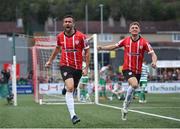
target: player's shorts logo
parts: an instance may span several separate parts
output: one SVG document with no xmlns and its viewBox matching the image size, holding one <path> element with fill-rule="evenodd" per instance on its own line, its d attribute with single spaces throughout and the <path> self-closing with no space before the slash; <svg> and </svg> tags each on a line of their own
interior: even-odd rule
<svg viewBox="0 0 180 129">
<path fill-rule="evenodd" d="M 132 75 L 132 72 L 129 72 L 128 75 Z"/>
<path fill-rule="evenodd" d="M 66 76 L 67 76 L 67 72 L 64 72 L 63 75 Z"/>
</svg>

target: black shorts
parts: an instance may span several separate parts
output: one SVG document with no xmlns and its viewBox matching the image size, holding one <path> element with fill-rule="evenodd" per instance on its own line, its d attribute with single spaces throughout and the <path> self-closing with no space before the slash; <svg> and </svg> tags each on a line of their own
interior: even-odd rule
<svg viewBox="0 0 180 129">
<path fill-rule="evenodd" d="M 74 82 L 74 87 L 77 88 L 79 81 L 82 75 L 82 70 L 78 70 L 68 66 L 60 66 L 61 74 L 64 81 L 69 78 L 73 78 Z"/>
<path fill-rule="evenodd" d="M 136 78 L 138 82 L 139 83 L 141 75 L 142 74 L 136 74 L 130 70 L 123 70 L 122 73 L 123 71 L 123 75 L 125 78 L 127 80 L 132 77 L 136 77 Z"/>
</svg>

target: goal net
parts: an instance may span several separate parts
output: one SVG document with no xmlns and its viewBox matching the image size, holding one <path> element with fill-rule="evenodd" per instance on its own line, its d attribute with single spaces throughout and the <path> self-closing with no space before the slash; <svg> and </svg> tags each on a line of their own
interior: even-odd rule
<svg viewBox="0 0 180 129">
<path fill-rule="evenodd" d="M 58 62 L 60 55 L 56 56 L 55 60 L 52 63 L 52 67 L 48 68 L 45 67 L 45 64 L 48 60 L 52 52 L 55 48 L 56 44 L 56 38 L 54 37 L 34 37 L 35 45 L 32 50 L 33 68 L 33 77 L 34 93 L 35 101 L 40 103 L 49 103 L 63 100 L 60 94 L 62 90 L 64 84 L 63 84 L 59 69 L 59 64 Z"/>
<path fill-rule="evenodd" d="M 56 45 L 56 37 L 36 37 L 34 38 L 35 44 L 32 50 L 33 68 L 33 77 L 34 93 L 35 101 L 41 104 L 61 104 L 65 103 L 65 97 L 62 93 L 62 89 L 64 88 L 64 84 L 61 75 L 59 67 L 59 61 L 61 56 L 60 53 L 56 57 L 53 61 L 51 67 L 46 69 L 45 64 L 48 60 L 53 50 L 55 49 Z M 76 92 L 74 92 L 75 103 L 91 103 L 98 102 L 98 98 L 97 97 L 98 93 L 96 91 L 98 79 L 97 74 L 98 70 L 97 65 L 98 65 L 97 60 L 97 49 L 94 48 L 97 48 L 97 34 L 96 36 L 95 34 L 88 38 L 88 42 L 90 43 L 91 49 L 91 60 L 90 69 L 89 73 L 87 77 L 83 77 L 86 79 L 81 78 L 79 85 Z"/>
</svg>

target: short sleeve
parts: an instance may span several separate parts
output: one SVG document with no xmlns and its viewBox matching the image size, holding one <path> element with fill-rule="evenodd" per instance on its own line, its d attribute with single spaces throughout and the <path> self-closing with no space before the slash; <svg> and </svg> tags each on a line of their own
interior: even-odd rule
<svg viewBox="0 0 180 129">
<path fill-rule="evenodd" d="M 147 41 L 145 41 L 145 49 L 148 53 L 149 54 L 153 52 L 154 52 L 154 51 L 149 42 Z"/>
<path fill-rule="evenodd" d="M 83 35 L 83 45 L 84 49 L 88 49 L 89 47 L 89 43 L 86 36 L 87 35 Z"/>
<path fill-rule="evenodd" d="M 114 44 L 118 47 L 120 47 L 124 46 L 125 39 L 120 40 L 118 43 Z"/>
</svg>

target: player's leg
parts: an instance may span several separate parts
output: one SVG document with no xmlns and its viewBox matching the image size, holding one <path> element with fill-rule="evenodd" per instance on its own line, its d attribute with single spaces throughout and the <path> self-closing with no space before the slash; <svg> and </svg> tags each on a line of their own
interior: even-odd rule
<svg viewBox="0 0 180 129">
<path fill-rule="evenodd" d="M 138 88 L 138 84 L 140 77 L 139 73 L 138 75 L 133 74 L 133 72 L 128 70 L 124 70 L 126 71 L 123 71 L 123 74 L 128 81 L 129 85 L 129 86 L 126 93 L 125 99 L 123 103 L 122 116 L 122 120 L 126 120 L 127 118 L 128 108 L 132 100 L 133 96 L 133 94 L 136 88 Z"/>
<path fill-rule="evenodd" d="M 118 94 L 119 98 L 117 99 L 121 100 L 125 100 L 125 94 L 123 89 L 119 91 Z"/>
<path fill-rule="evenodd" d="M 139 103 L 142 103 L 143 101 L 143 88 L 142 90 L 143 81 L 140 81 L 140 91 L 138 97 L 139 95 Z"/>
<path fill-rule="evenodd" d="M 75 124 L 79 122 L 80 122 L 80 120 L 77 116 L 75 112 L 74 103 L 73 93 L 75 89 L 74 86 L 74 79 L 73 78 L 69 78 L 65 80 L 65 84 L 66 84 L 67 91 L 65 96 L 66 102 L 68 109 L 69 112 L 71 117 L 72 123 Z"/>
<path fill-rule="evenodd" d="M 74 85 L 73 85 L 74 86 L 73 89 L 74 89 L 74 92 L 77 89 L 79 82 L 82 75 L 82 70 L 74 70 L 72 75 L 73 75 L 73 81 L 74 81 Z M 74 124 L 78 123 L 78 122 L 80 122 L 80 118 L 78 118 L 78 116 L 76 114 L 72 117 L 72 122 Z M 73 101 L 73 105 L 74 105 L 74 101 Z M 73 99 L 73 100 L 75 100 Z M 74 108 L 74 106 L 73 107 Z"/>
<path fill-rule="evenodd" d="M 9 88 L 9 85 L 7 83 L 4 83 L 0 84 L 0 97 L 5 98 L 6 98 L 6 99 L 8 103 L 8 104 L 12 104 L 13 100 L 12 102 L 13 98 L 13 96 Z"/>
<path fill-rule="evenodd" d="M 7 85 L 2 83 L 1 85 L 0 83 L 0 97 L 4 98 L 8 97 L 8 90 Z"/>
<path fill-rule="evenodd" d="M 85 78 L 83 82 L 84 83 L 84 87 L 85 97 L 85 101 L 90 102 L 91 102 L 90 93 L 89 95 L 88 89 L 89 81 L 89 77 L 87 76 L 85 76 Z"/>
<path fill-rule="evenodd" d="M 99 94 L 100 98 L 105 99 L 106 97 L 106 92 L 105 94 L 106 90 L 105 89 L 106 85 L 106 81 L 102 78 L 100 78 L 99 84 L 101 88 L 101 91 L 100 89 Z"/>
<path fill-rule="evenodd" d="M 132 77 L 128 79 L 128 81 L 130 85 L 127 90 L 127 91 L 124 102 L 123 103 L 122 116 L 122 120 L 127 120 L 127 118 L 128 108 L 132 100 L 133 96 L 133 94 L 135 90 L 138 86 L 138 82 L 136 78 L 137 77 Z"/>
<path fill-rule="evenodd" d="M 65 83 L 64 86 L 62 90 L 62 95 L 65 95 L 67 90 L 66 89 Z"/>
<path fill-rule="evenodd" d="M 82 76 L 80 80 L 80 86 L 79 84 L 80 88 L 80 100 L 82 101 L 86 101 L 86 97 L 87 91 L 86 87 L 88 82 L 88 76 Z"/>
<path fill-rule="evenodd" d="M 103 81 L 103 79 L 101 77 L 99 80 L 99 85 L 101 88 L 102 90 Z M 102 91 L 101 89 L 99 92 L 99 97 L 102 97 Z"/>
<path fill-rule="evenodd" d="M 62 67 L 61 68 L 61 74 L 64 81 L 65 82 L 66 90 L 65 98 L 67 107 L 70 114 L 71 119 L 74 125 L 75 124 L 77 123 L 76 119 L 79 119 L 76 115 L 74 107 L 74 102 L 73 93 L 75 89 L 74 86 L 75 82 L 74 84 L 73 71 L 75 70 L 69 67 L 64 66 Z"/>
<path fill-rule="evenodd" d="M 145 92 L 145 88 L 147 85 L 147 81 L 142 81 L 140 82 L 141 90 L 139 94 L 139 102 L 142 103 L 146 103 Z"/>
<path fill-rule="evenodd" d="M 114 97 L 116 97 L 116 95 L 114 93 L 113 89 L 113 85 L 107 85 L 106 95 L 109 100 L 112 101 Z"/>
<path fill-rule="evenodd" d="M 145 89 L 147 85 L 147 81 L 144 81 L 142 85 L 142 97 L 143 103 L 144 103 L 148 102 L 146 100 L 145 93 Z"/>
<path fill-rule="evenodd" d="M 86 85 L 81 83 L 80 86 L 80 99 L 81 101 L 85 101 L 86 93 L 85 86 Z"/>
<path fill-rule="evenodd" d="M 66 89 L 67 91 L 65 97 L 67 106 L 71 116 L 71 119 L 75 114 L 76 116 L 74 109 L 74 100 L 73 96 L 74 86 L 74 82 L 73 78 L 69 78 L 65 80 Z"/>
<path fill-rule="evenodd" d="M 127 103 L 123 106 L 125 107 L 128 107 L 132 100 L 135 89 L 138 87 L 138 82 L 136 78 L 137 77 L 132 77 L 128 79 L 128 82 L 130 86 L 128 87 L 126 95 L 124 102 Z"/>
<path fill-rule="evenodd" d="M 125 100 L 125 94 L 123 93 L 121 94 L 120 95 L 120 99 L 118 100 Z"/>
</svg>

